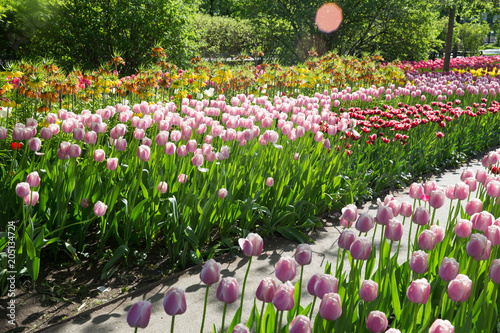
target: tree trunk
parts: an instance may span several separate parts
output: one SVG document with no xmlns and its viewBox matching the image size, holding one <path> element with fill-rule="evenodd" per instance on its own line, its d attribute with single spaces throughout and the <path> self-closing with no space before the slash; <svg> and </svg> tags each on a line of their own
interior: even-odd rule
<svg viewBox="0 0 500 333">
<path fill-rule="evenodd" d="M 454 5 L 450 10 L 449 15 L 448 30 L 445 49 L 445 55 L 444 60 L 443 71 L 445 72 L 450 70 L 450 61 L 452 48 L 453 34 L 454 23 L 455 19 L 456 9 L 456 5 Z"/>
</svg>

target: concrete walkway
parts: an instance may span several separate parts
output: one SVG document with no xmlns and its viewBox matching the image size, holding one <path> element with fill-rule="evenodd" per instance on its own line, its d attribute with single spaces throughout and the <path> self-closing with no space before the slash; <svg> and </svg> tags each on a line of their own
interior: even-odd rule
<svg viewBox="0 0 500 333">
<path fill-rule="evenodd" d="M 70 318 L 59 324 L 46 328 L 43 332 L 69 333 L 76 332 L 100 333 L 105 332 L 133 332 L 126 322 L 127 312 L 131 305 L 140 300 L 150 300 L 152 304 L 152 314 L 148 329 L 138 331 L 153 332 L 164 332 L 170 329 L 171 317 L 165 314 L 162 304 L 163 296 L 170 286 L 177 286 L 186 290 L 187 310 L 183 315 L 176 316 L 175 323 L 175 331 L 186 333 L 199 333 L 202 318 L 205 287 L 199 280 L 200 265 L 186 271 L 163 280 L 157 285 L 149 290 L 139 291 L 119 298 L 96 309 L 87 311 L 76 317 Z M 274 276 L 274 267 L 281 256 L 293 256 L 297 244 L 280 238 L 272 238 L 264 241 L 264 253 L 253 260 L 246 288 L 244 307 L 242 318 L 244 323 L 248 319 L 257 287 L 263 277 Z M 301 305 L 307 304 L 313 300 L 307 292 L 305 285 L 311 276 L 315 273 L 323 273 L 327 262 L 332 262 L 335 267 L 338 250 L 337 241 L 342 227 L 335 227 L 331 219 L 325 221 L 324 229 L 316 232 L 313 236 L 315 242 L 312 246 L 313 252 L 312 264 L 304 269 L 304 279 Z M 236 257 L 227 256 L 222 262 L 222 277 L 232 276 L 236 278 L 241 288 L 247 266 L 248 259 L 241 253 Z M 216 325 L 219 331 L 222 319 L 223 303 L 215 298 L 217 283 L 210 288 L 205 332 L 212 332 L 212 324 Z M 459 168 L 430 177 L 443 187 L 457 183 L 463 170 L 468 169 L 475 170 L 482 168 L 481 163 L 483 155 Z M 409 230 L 409 219 L 406 219 L 405 228 L 400 251 L 400 262 L 406 261 L 407 242 Z M 449 200 L 438 210 L 436 217 L 442 225 L 446 222 L 449 205 Z M 372 216 L 376 215 L 377 206 L 375 202 L 370 202 L 358 209 L 358 213 L 369 212 Z M 239 305 L 240 300 L 228 306 L 226 321 L 226 329 Z M 408 195 L 408 187 L 402 191 L 391 193 L 399 201 L 413 202 Z M 300 269 L 298 268 L 294 284 L 298 279 Z M 260 309 L 261 302 L 257 302 Z M 315 307 L 317 312 L 319 303 Z M 347 262 L 345 267 L 349 267 Z"/>
</svg>

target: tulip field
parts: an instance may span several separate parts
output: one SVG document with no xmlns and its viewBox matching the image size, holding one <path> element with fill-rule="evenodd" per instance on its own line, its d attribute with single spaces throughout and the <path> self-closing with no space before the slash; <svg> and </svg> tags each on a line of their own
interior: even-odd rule
<svg viewBox="0 0 500 333">
<path fill-rule="evenodd" d="M 342 209 L 341 226 L 345 228 L 339 241 L 341 255 L 306 288 L 321 304 L 300 304 L 301 279 L 292 286 L 297 263 L 307 265 L 307 246 L 299 246 L 298 255 L 279 262 L 275 272 L 282 285 L 266 279 L 251 318 L 241 318 L 241 307 L 234 319 L 222 319 L 223 332 L 241 322 L 256 332 L 386 332 L 450 332 L 494 332 L 499 318 L 498 285 L 500 281 L 500 205 L 499 152 L 490 153 L 483 163 L 485 169 L 475 174 L 466 174 L 454 188 L 440 189 L 431 183 L 412 185 L 410 193 L 414 205 L 401 204 L 389 197 L 380 202 L 377 217 L 358 215 L 355 204 L 374 198 L 387 189 L 410 185 L 420 175 L 461 164 L 467 157 L 500 144 L 500 102 L 500 57 L 453 58 L 450 72 L 442 72 L 442 61 L 384 63 L 380 57 L 350 58 L 329 54 L 290 68 L 271 64 L 206 64 L 198 58 L 192 59 L 192 67 L 184 70 L 164 62 L 161 48 L 154 48 L 152 55 L 158 59 L 157 65 L 126 77 L 118 75 L 122 59 L 118 57 L 94 72 L 62 73 L 54 63 L 15 63 L 0 74 L 0 263 L 0 284 L 3 296 L 8 288 L 7 271 L 12 271 L 36 285 L 43 262 L 68 255 L 78 265 L 85 257 L 98 262 L 100 278 L 106 279 L 138 257 L 146 259 L 150 251 L 160 251 L 176 269 L 203 262 L 239 246 L 250 258 L 262 250 L 261 237 L 276 233 L 303 244 L 311 240 L 309 234 L 322 225 L 318 216 L 326 211 Z M 417 235 L 403 265 L 389 252 L 401 242 L 402 223 L 413 223 Z M 171 315 L 184 313 L 183 291 L 174 289 L 164 298 L 165 311 Z M 238 283 L 228 278 L 220 283 L 217 297 L 226 304 L 236 302 Z M 132 327 L 146 327 L 149 319 L 147 302 L 132 307 L 129 323 Z M 447 224 L 435 225 L 434 214 L 446 197 L 455 200 Z M 383 230 L 378 252 L 365 233 L 377 226 Z M 201 279 L 208 286 L 219 281 L 216 264 L 209 260 L 212 272 Z M 347 256 L 351 267 L 347 274 L 342 264 Z M 241 324 L 234 330 L 246 332 Z M 250 259 L 247 274 L 251 276 Z"/>
</svg>

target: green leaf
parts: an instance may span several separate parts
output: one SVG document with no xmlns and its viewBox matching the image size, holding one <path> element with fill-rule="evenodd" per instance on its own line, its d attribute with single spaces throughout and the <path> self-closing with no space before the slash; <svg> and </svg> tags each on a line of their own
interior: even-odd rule
<svg viewBox="0 0 500 333">
<path fill-rule="evenodd" d="M 36 252 L 34 247 L 32 241 L 28 235 L 29 234 L 25 232 L 23 238 L 26 247 L 27 253 L 30 259 L 34 259 L 36 256 Z"/>
<path fill-rule="evenodd" d="M 101 273 L 101 280 L 107 279 L 111 277 L 114 272 L 115 271 L 110 269 L 118 260 L 129 253 L 129 248 L 125 245 L 120 245 L 115 251 L 110 261 L 106 263 Z"/>
<path fill-rule="evenodd" d="M 392 305 L 396 321 L 400 321 L 399 320 L 401 316 L 401 307 L 399 298 L 399 294 L 397 284 L 395 273 L 395 270 L 393 270 L 391 276 L 391 291 Z"/>
<path fill-rule="evenodd" d="M 296 228 L 291 226 L 281 226 L 276 229 L 277 232 L 281 234 L 284 238 L 291 240 L 296 241 L 300 243 L 312 242 L 312 239 L 304 233 Z"/>
<path fill-rule="evenodd" d="M 250 313 L 249 319 L 247 320 L 246 327 L 251 331 L 254 324 L 254 323 L 258 323 L 260 319 L 260 316 L 257 308 L 255 296 L 254 299 L 254 304 Z"/>
<path fill-rule="evenodd" d="M 241 311 L 241 307 L 236 311 L 235 315 L 232 320 L 231 323 L 228 328 L 227 332 L 232 332 L 235 326 L 240 323 Z"/>
</svg>

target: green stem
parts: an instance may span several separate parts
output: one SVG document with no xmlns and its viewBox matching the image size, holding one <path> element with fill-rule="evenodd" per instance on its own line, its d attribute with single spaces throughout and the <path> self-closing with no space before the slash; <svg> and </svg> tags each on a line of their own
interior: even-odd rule
<svg viewBox="0 0 500 333">
<path fill-rule="evenodd" d="M 134 333 L 137 333 L 138 329 L 138 327 L 135 327 Z"/>
<path fill-rule="evenodd" d="M 175 316 L 176 315 L 172 316 L 171 329 L 171 333 L 175 332 L 174 331 L 174 324 L 175 320 Z"/>
<path fill-rule="evenodd" d="M 299 281 L 298 292 L 297 309 L 296 313 L 294 314 L 296 315 L 300 312 L 300 308 L 301 292 L 301 287 L 302 283 L 303 275 L 304 266 L 301 266 L 301 272 Z"/>
<path fill-rule="evenodd" d="M 204 306 L 202 321 L 200 332 L 201 333 L 203 333 L 204 324 L 205 322 L 206 312 L 207 304 L 209 289 L 210 286 L 208 284 L 207 286 L 205 295 Z"/>
<path fill-rule="evenodd" d="M 278 332 L 278 325 L 277 327 L 278 323 L 278 314 L 280 311 L 278 310 L 276 314 L 275 321 L 275 328 L 274 332 L 278 333 L 276 332 Z"/>
<path fill-rule="evenodd" d="M 262 326 L 263 319 L 264 315 L 264 311 L 265 303 L 263 300 L 260 314 L 260 319 L 258 323 L 257 322 L 258 326 L 256 328 L 256 333 L 259 333 Z"/>
<path fill-rule="evenodd" d="M 280 332 L 278 331 L 281 330 L 282 324 L 282 320 L 284 311 L 281 311 L 280 316 L 279 324 L 278 329 L 276 332 L 276 333 Z"/>
<path fill-rule="evenodd" d="M 222 333 L 224 332 L 225 319 L 227 307 L 227 303 L 225 303 L 224 306 L 222 321 L 221 330 Z"/>
<path fill-rule="evenodd" d="M 312 319 L 313 312 L 314 310 L 315 304 L 317 297 L 318 296 L 314 296 L 311 308 L 311 311 L 309 317 L 311 321 Z"/>
<path fill-rule="evenodd" d="M 495 303 L 497 299 L 498 286 L 495 282 L 493 285 L 493 292 L 491 300 L 492 300 L 492 304 L 489 306 L 488 307 L 488 320 L 487 322 L 488 324 L 486 332 L 492 332 L 494 327 L 494 322 L 493 318 L 494 314 Z"/>
<path fill-rule="evenodd" d="M 242 290 L 240 305 L 240 308 L 238 322 L 240 322 L 243 309 L 243 304 L 245 289 L 247 279 L 252 261 L 253 256 L 250 256 L 249 259 L 247 268 L 244 279 Z"/>
</svg>

